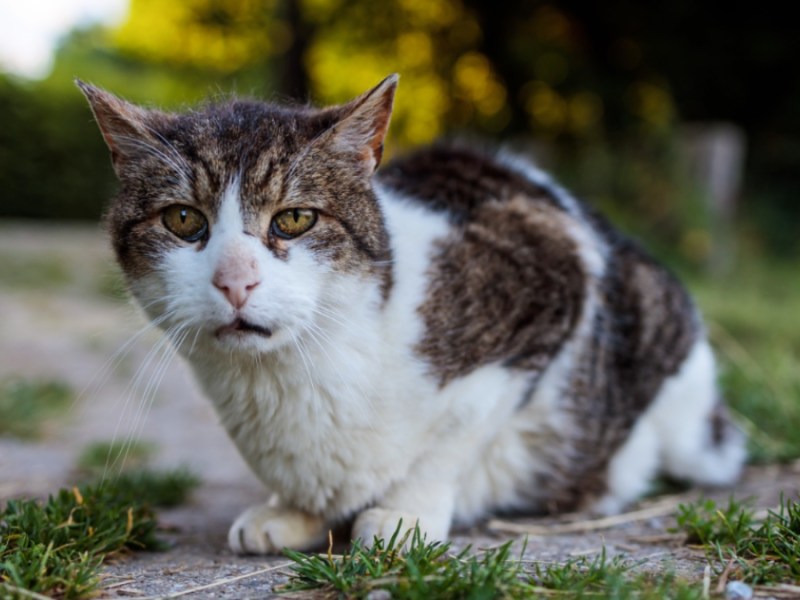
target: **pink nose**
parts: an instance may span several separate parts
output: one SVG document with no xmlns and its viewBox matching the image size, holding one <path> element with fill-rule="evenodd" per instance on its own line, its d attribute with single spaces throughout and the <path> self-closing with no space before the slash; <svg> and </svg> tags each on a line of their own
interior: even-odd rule
<svg viewBox="0 0 800 600">
<path fill-rule="evenodd" d="M 237 309 L 242 308 L 246 303 L 253 290 L 261 283 L 257 273 L 253 270 L 249 270 L 245 272 L 235 270 L 231 271 L 221 269 L 216 272 L 212 280 L 213 285 L 221 291 L 232 306 Z"/>
</svg>

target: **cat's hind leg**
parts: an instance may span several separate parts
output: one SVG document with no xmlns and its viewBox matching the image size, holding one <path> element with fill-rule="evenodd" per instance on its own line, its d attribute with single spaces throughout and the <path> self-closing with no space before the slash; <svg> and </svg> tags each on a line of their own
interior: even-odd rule
<svg viewBox="0 0 800 600">
<path fill-rule="evenodd" d="M 659 439 L 663 471 L 676 478 L 699 484 L 714 485 L 730 485 L 738 478 L 746 457 L 746 440 L 744 435 L 731 421 L 717 389 L 715 362 L 711 348 L 704 338 L 695 343 L 678 373 L 666 381 L 645 417 L 651 421 Z"/>
<path fill-rule="evenodd" d="M 739 475 L 746 456 L 745 435 L 731 422 L 718 394 L 714 356 L 707 341 L 701 338 L 694 345 L 678 372 L 666 380 L 654 401 L 633 429 L 629 438 L 612 459 L 608 471 L 608 493 L 593 506 L 596 511 L 609 514 L 617 512 L 646 492 L 653 478 L 660 472 L 692 483 L 717 486 L 732 484 Z"/>
</svg>

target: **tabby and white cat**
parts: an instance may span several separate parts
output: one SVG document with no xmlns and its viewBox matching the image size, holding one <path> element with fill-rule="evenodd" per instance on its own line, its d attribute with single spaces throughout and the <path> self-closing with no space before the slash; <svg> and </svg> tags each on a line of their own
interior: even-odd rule
<svg viewBox="0 0 800 600">
<path fill-rule="evenodd" d="M 143 109 L 79 81 L 108 145 L 121 188 L 106 217 L 116 253 L 138 304 L 163 328 L 179 332 L 179 346 L 247 463 L 279 500 L 247 509 L 233 524 L 228 540 L 236 552 L 273 553 L 285 547 L 307 549 L 323 542 L 330 525 L 354 518 L 353 537 L 390 536 L 400 520 L 444 540 L 453 522 L 471 523 L 493 511 L 617 510 L 641 495 L 659 472 L 708 485 L 734 482 L 745 457 L 743 436 L 730 422 L 716 390 L 714 360 L 695 306 L 670 274 L 532 165 L 514 156 L 449 145 L 429 147 L 388 164 L 376 176 L 398 79 L 392 76 L 346 105 L 318 110 L 235 100 L 181 115 Z"/>
</svg>

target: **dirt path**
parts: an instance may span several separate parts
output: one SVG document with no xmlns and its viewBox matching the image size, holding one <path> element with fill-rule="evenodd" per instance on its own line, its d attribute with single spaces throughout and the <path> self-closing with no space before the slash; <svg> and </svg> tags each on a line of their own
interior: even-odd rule
<svg viewBox="0 0 800 600">
<path fill-rule="evenodd" d="M 228 526 L 242 508 L 266 498 L 265 492 L 247 469 L 180 360 L 151 354 L 161 338 L 150 330 L 128 343 L 146 323 L 129 304 L 108 293 L 115 276 L 104 237 L 92 227 L 52 228 L 16 223 L 0 223 L 0 262 L 7 265 L 0 273 L 0 381 L 7 377 L 65 381 L 80 396 L 66 416 L 46 425 L 42 439 L 27 442 L 0 436 L 0 499 L 17 496 L 43 496 L 71 482 L 78 453 L 93 441 L 124 440 L 131 436 L 157 445 L 156 467 L 188 466 L 204 479 L 189 505 L 161 514 L 172 548 L 165 553 L 138 553 L 107 567 L 106 597 L 160 597 L 194 590 L 190 598 L 270 598 L 273 585 L 285 579 L 284 558 L 233 557 L 225 540 Z M 706 563 L 702 552 L 681 545 L 680 537 L 666 534 L 673 521 L 668 508 L 701 492 L 695 490 L 680 498 L 654 499 L 636 508 L 651 507 L 645 517 L 623 516 L 615 527 L 597 529 L 586 514 L 573 517 L 572 533 L 559 533 L 554 520 L 518 519 L 511 526 L 549 526 L 546 534 L 529 535 L 526 556 L 533 560 L 561 560 L 569 556 L 598 554 L 604 546 L 610 554 L 620 554 L 642 562 L 641 569 L 662 571 L 668 568 L 700 581 Z M 776 506 L 781 493 L 795 497 L 800 489 L 800 466 L 751 468 L 734 492 L 737 497 L 754 497 L 762 508 Z M 483 526 L 454 535 L 456 549 L 470 544 L 479 549 L 521 536 Z M 157 386 L 148 388 L 147 382 L 158 380 L 163 365 L 163 377 Z M 731 491 L 715 492 L 723 500 Z M 150 397 L 150 406 L 144 406 L 143 397 Z"/>
</svg>

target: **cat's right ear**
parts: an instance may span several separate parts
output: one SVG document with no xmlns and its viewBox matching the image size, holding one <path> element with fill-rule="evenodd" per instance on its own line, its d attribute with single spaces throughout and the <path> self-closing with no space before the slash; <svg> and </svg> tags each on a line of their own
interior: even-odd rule
<svg viewBox="0 0 800 600">
<path fill-rule="evenodd" d="M 141 150 L 143 141 L 146 145 L 151 138 L 146 123 L 147 111 L 135 105 L 121 99 L 108 92 L 76 79 L 75 83 L 85 96 L 89 104 L 106 143 L 110 151 L 113 166 L 118 175 L 123 164 L 126 160 L 131 158 Z"/>
<path fill-rule="evenodd" d="M 371 175 L 381 162 L 384 142 L 390 121 L 394 98 L 399 78 L 398 74 L 391 74 L 377 85 L 357 98 L 339 108 L 344 115 L 331 131 L 331 140 L 338 147 L 352 153 L 358 157 L 358 162 L 367 174 Z"/>
</svg>

